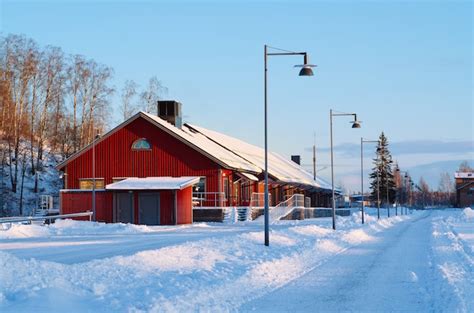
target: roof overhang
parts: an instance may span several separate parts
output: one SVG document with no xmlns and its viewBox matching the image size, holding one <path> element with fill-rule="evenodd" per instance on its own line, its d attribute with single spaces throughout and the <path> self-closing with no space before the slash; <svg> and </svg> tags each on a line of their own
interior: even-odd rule
<svg viewBox="0 0 474 313">
<path fill-rule="evenodd" d="M 248 180 L 257 182 L 259 181 L 258 177 L 255 176 L 255 175 L 247 173 L 241 172 L 236 172 L 237 174 L 238 175 Z"/>
<path fill-rule="evenodd" d="M 185 177 L 158 177 L 136 178 L 129 178 L 110 184 L 106 185 L 105 189 L 108 190 L 181 190 L 185 188 L 189 187 L 199 182 L 200 177 L 187 176 Z"/>
</svg>

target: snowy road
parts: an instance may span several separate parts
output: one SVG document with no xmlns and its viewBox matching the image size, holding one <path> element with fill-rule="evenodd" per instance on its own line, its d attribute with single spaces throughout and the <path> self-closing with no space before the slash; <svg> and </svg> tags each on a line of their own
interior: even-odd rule
<svg viewBox="0 0 474 313">
<path fill-rule="evenodd" d="M 449 288 L 439 277 L 434 261 L 432 237 L 432 218 L 438 214 L 427 211 L 415 218 L 378 234 L 374 235 L 375 240 L 347 249 L 293 282 L 262 297 L 247 303 L 240 308 L 240 312 L 312 312 L 417 312 L 450 312 L 467 310 L 466 301 L 472 306 L 474 300 L 459 296 L 453 288 Z M 464 274 L 472 277 L 472 271 Z"/>
</svg>

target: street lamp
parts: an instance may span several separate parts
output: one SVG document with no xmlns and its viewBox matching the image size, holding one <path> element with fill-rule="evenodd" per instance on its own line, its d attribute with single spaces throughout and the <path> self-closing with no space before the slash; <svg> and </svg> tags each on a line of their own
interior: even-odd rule
<svg viewBox="0 0 474 313">
<path fill-rule="evenodd" d="M 363 176 L 364 178 L 363 171 L 363 144 L 366 143 L 379 143 L 379 141 L 377 140 L 364 140 L 362 136 L 361 138 L 361 197 L 362 215 L 362 223 L 363 225 L 365 221 L 364 218 L 364 185 L 363 183 L 364 181 Z"/>
<path fill-rule="evenodd" d="M 409 176 L 407 171 L 401 171 L 397 166 L 396 171 L 396 172 L 400 174 L 404 173 L 404 177 L 405 183 L 404 182 L 405 188 L 406 189 L 410 188 L 409 187 L 408 185 L 410 181 L 409 178 Z M 405 190 L 406 195 L 404 198 L 405 205 L 409 204 L 408 203 L 408 192 L 409 191 Z M 405 214 L 407 214 L 407 208 L 405 208 Z M 402 209 L 402 215 L 403 213 L 403 207 Z"/>
<path fill-rule="evenodd" d="M 267 70 L 267 60 L 268 56 L 279 56 L 300 55 L 304 55 L 304 63 L 301 65 L 297 65 L 294 67 L 301 67 L 299 74 L 299 76 L 313 76 L 312 66 L 313 68 L 317 65 L 312 65 L 308 63 L 308 57 L 306 52 L 295 52 L 272 47 L 264 45 L 264 151 L 265 166 L 264 173 L 264 238 L 265 246 L 269 246 L 269 204 L 268 193 L 269 195 L 268 186 L 268 151 L 267 128 Z M 270 53 L 267 51 L 269 48 L 273 50 L 277 50 L 281 52 L 274 52 Z"/>
<path fill-rule="evenodd" d="M 335 197 L 334 176 L 333 153 L 333 117 L 336 116 L 354 116 L 354 120 L 350 123 L 352 123 L 352 128 L 359 128 L 361 127 L 360 123 L 361 123 L 357 118 L 357 114 L 353 113 L 344 113 L 340 112 L 334 114 L 332 109 L 330 109 L 330 137 L 331 159 L 331 170 L 332 192 L 332 226 L 334 230 L 336 229 L 335 216 Z"/>
</svg>

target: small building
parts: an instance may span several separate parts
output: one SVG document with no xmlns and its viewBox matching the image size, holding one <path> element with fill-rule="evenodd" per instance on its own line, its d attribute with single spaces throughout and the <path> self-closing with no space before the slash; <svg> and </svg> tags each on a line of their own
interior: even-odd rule
<svg viewBox="0 0 474 313">
<path fill-rule="evenodd" d="M 61 163 L 56 167 L 63 172 L 64 189 L 60 191 L 60 209 L 62 213 L 72 213 L 92 210 L 92 194 L 95 193 L 96 220 L 107 222 L 127 222 L 145 224 L 176 224 L 192 222 L 192 207 L 263 207 L 264 175 L 264 149 L 232 137 L 194 125 L 181 122 L 181 103 L 174 101 L 158 101 L 158 116 L 143 112 L 137 113 Z M 315 179 L 299 165 L 271 151 L 268 156 L 268 164 L 270 205 L 274 205 L 296 194 L 303 194 L 311 206 L 330 206 L 331 185 L 319 178 Z"/>
<path fill-rule="evenodd" d="M 456 203 L 457 207 L 470 207 L 474 206 L 474 172 L 455 172 L 454 177 L 455 177 L 456 193 Z"/>
</svg>

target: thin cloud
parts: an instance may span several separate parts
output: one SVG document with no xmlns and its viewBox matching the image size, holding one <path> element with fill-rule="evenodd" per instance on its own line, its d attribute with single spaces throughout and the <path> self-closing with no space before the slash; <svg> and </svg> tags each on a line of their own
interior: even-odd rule
<svg viewBox="0 0 474 313">
<path fill-rule="evenodd" d="M 454 153 L 461 154 L 474 152 L 474 141 L 455 141 L 451 142 L 431 140 L 418 140 L 416 141 L 406 141 L 389 143 L 389 148 L 392 154 L 392 155 L 409 154 L 439 154 Z M 359 155 L 360 151 L 360 144 L 348 143 L 344 143 L 334 147 L 334 151 L 347 157 L 355 157 Z M 375 152 L 375 147 L 369 145 L 364 146 L 364 151 L 371 152 Z M 331 149 L 328 147 L 321 147 L 317 150 L 321 152 L 326 152 Z M 304 149 L 307 151 L 308 147 Z"/>
</svg>

